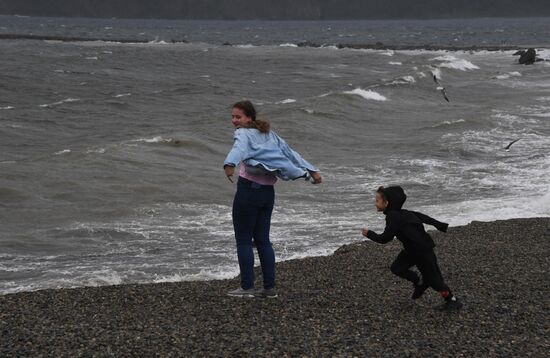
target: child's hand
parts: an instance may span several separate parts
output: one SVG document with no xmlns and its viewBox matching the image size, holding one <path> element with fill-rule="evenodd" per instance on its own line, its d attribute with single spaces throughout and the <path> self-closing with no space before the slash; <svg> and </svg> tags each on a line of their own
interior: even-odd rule
<svg viewBox="0 0 550 358">
<path fill-rule="evenodd" d="M 366 237 L 367 237 L 368 231 L 369 231 L 367 227 L 366 227 L 362 229 L 362 235 Z"/>
</svg>

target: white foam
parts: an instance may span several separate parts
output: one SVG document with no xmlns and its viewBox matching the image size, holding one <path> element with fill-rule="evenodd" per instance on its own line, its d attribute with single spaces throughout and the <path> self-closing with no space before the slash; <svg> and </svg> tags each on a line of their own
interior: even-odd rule
<svg viewBox="0 0 550 358">
<path fill-rule="evenodd" d="M 61 105 L 65 103 L 68 103 L 80 101 L 80 99 L 74 98 L 68 98 L 63 100 L 49 104 L 45 104 L 39 105 L 39 107 L 44 108 L 49 108 L 54 106 Z"/>
<path fill-rule="evenodd" d="M 443 67 L 447 68 L 460 70 L 463 71 L 479 69 L 479 67 L 475 65 L 471 62 L 467 60 L 457 58 L 451 55 L 446 55 L 444 56 L 440 56 L 432 59 L 432 61 L 440 61 L 439 67 Z"/>
<path fill-rule="evenodd" d="M 124 279 L 119 273 L 112 270 L 103 270 L 94 272 L 92 276 L 84 280 L 85 286 L 94 286 L 115 285 L 119 285 L 123 283 Z M 80 280 L 75 283 L 79 286 L 81 285 Z"/>
<path fill-rule="evenodd" d="M 165 139 L 161 136 L 156 136 L 152 138 L 142 138 L 130 141 L 133 142 L 138 142 L 155 143 L 159 143 L 167 141 L 170 141 L 167 139 Z"/>
<path fill-rule="evenodd" d="M 395 52 L 392 50 L 385 50 L 387 51 L 379 52 L 380 55 L 389 56 L 394 56 Z"/>
<path fill-rule="evenodd" d="M 118 98 L 129 96 L 131 96 L 131 93 L 125 93 L 121 94 L 118 94 L 113 97 Z"/>
<path fill-rule="evenodd" d="M 90 149 L 85 152 L 88 154 L 95 153 L 102 154 L 106 152 L 106 149 L 104 148 L 100 148 L 98 149 Z"/>
<path fill-rule="evenodd" d="M 96 56 L 91 56 L 89 57 L 85 57 L 86 60 L 98 60 L 98 57 Z"/>
<path fill-rule="evenodd" d="M 498 75 L 493 78 L 497 79 L 508 79 L 512 77 L 518 77 L 522 76 L 520 72 L 514 71 L 513 72 L 505 73 L 507 74 Z"/>
<path fill-rule="evenodd" d="M 550 60 L 550 49 L 538 49 L 537 52 L 538 57 L 546 60 Z"/>
<path fill-rule="evenodd" d="M 157 45 L 168 45 L 168 43 L 167 42 L 163 40 L 159 40 L 158 36 L 154 39 L 156 40 L 149 41 L 148 44 Z"/>
<path fill-rule="evenodd" d="M 439 124 L 446 125 L 451 125 L 461 123 L 467 122 L 463 119 L 457 119 L 459 120 L 451 121 L 444 121 Z"/>
<path fill-rule="evenodd" d="M 545 118 L 549 118 L 550 116 L 550 112 L 546 112 L 548 113 L 533 113 L 529 115 L 532 116 Z"/>
<path fill-rule="evenodd" d="M 69 153 L 72 151 L 69 149 L 65 149 L 54 153 L 56 155 L 60 155 Z"/>
<path fill-rule="evenodd" d="M 396 65 L 401 66 L 402 64 L 402 62 L 400 62 L 390 61 L 389 64 L 392 65 Z"/>
<path fill-rule="evenodd" d="M 280 104 L 285 104 L 297 102 L 295 99 L 287 99 L 283 100 L 275 103 Z"/>
<path fill-rule="evenodd" d="M 182 273 L 182 272 L 173 274 L 163 275 L 156 275 L 152 278 L 152 282 L 158 283 L 165 282 L 174 282 L 193 281 L 216 280 L 227 279 L 231 279 L 235 277 L 239 274 L 239 270 L 237 265 L 232 265 L 234 266 L 224 268 L 212 269 L 213 270 L 201 269 L 198 273 L 190 274 Z"/>
<path fill-rule="evenodd" d="M 415 83 L 416 81 L 414 77 L 412 76 L 404 76 L 399 79 L 392 82 L 391 84 L 400 84 Z"/>
<path fill-rule="evenodd" d="M 429 213 L 440 220 L 447 222 L 452 226 L 465 225 L 470 223 L 474 220 L 488 222 L 498 220 L 503 220 L 519 218 L 550 217 L 550 191 L 543 196 L 513 198 L 472 200 L 446 204 L 442 206 L 419 207 L 417 211 Z"/>
<path fill-rule="evenodd" d="M 441 70 L 438 68 L 436 68 L 431 70 L 432 76 L 434 76 L 438 79 L 441 79 Z"/>
<path fill-rule="evenodd" d="M 284 43 L 279 45 L 281 47 L 298 47 L 298 45 L 291 43 Z"/>
<path fill-rule="evenodd" d="M 336 46 L 334 45 L 324 45 L 319 48 L 323 49 L 336 50 L 338 50 L 340 49 Z"/>
<path fill-rule="evenodd" d="M 8 110 L 15 109 L 15 107 L 11 106 L 7 106 L 5 107 L 0 107 L 0 110 Z"/>
<path fill-rule="evenodd" d="M 357 88 L 351 91 L 346 91 L 343 93 L 348 94 L 356 95 L 368 100 L 383 101 L 387 101 L 388 99 L 384 96 L 374 91 L 370 90 L 366 90 L 359 88 Z"/>
<path fill-rule="evenodd" d="M 244 49 L 249 49 L 257 47 L 257 46 L 250 44 L 243 44 L 239 45 L 235 45 L 234 47 Z"/>
</svg>

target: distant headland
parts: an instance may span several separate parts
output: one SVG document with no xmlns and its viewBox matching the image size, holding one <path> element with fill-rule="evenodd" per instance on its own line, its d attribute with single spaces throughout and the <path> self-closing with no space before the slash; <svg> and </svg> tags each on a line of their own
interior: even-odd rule
<svg viewBox="0 0 550 358">
<path fill-rule="evenodd" d="M 165 0 L 161 1 L 141 0 L 51 0 L 46 2 L 41 0 L 0 0 L 0 14 L 5 15 L 43 16 L 50 17 L 142 18 L 235 20 L 325 20 L 368 19 L 429 19 L 489 17 L 533 17 L 550 16 L 550 3 L 546 0 L 465 0 L 455 0 L 451 2 L 432 0 L 393 0 L 389 2 L 385 0 L 260 0 Z"/>
</svg>

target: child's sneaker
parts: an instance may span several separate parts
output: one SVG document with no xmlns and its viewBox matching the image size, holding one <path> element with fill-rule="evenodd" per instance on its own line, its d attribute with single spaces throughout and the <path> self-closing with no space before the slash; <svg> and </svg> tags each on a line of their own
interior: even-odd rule
<svg viewBox="0 0 550 358">
<path fill-rule="evenodd" d="M 275 288 L 270 288 L 272 289 L 262 289 L 258 291 L 257 292 L 256 290 L 255 297 L 264 298 L 277 298 L 278 296 L 277 292 Z"/>
<path fill-rule="evenodd" d="M 249 298 L 253 298 L 255 295 L 255 290 L 254 288 L 246 289 L 239 287 L 239 288 L 228 292 L 227 295 L 232 297 Z"/>
<path fill-rule="evenodd" d="M 413 293 L 411 297 L 414 300 L 420 298 L 429 286 L 429 285 L 422 283 L 420 284 L 415 284 Z"/>
<path fill-rule="evenodd" d="M 453 297 L 453 299 L 447 301 L 443 304 L 437 307 L 438 310 L 443 311 L 456 311 L 460 310 L 463 306 L 463 304 L 455 297 Z"/>
</svg>

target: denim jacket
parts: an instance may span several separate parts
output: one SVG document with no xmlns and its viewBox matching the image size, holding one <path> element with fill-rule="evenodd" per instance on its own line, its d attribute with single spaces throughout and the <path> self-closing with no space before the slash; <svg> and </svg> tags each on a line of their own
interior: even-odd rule
<svg viewBox="0 0 550 358">
<path fill-rule="evenodd" d="M 224 165 L 236 166 L 242 161 L 248 167 L 259 168 L 277 176 L 283 180 L 292 180 L 309 175 L 307 171 L 317 172 L 318 170 L 293 150 L 289 146 L 285 141 L 274 132 L 262 133 L 254 128 L 237 128 L 234 134 L 234 145 L 224 161 Z"/>
</svg>

